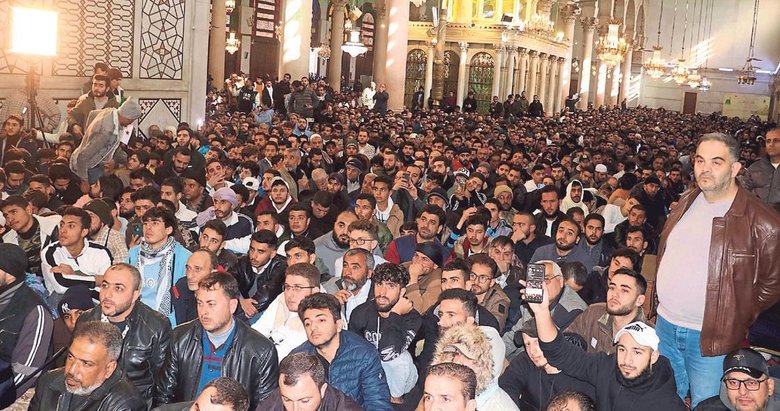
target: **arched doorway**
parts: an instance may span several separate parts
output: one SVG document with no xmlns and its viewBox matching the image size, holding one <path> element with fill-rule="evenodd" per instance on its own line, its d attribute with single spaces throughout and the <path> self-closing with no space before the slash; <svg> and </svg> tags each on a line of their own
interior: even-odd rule
<svg viewBox="0 0 780 411">
<path fill-rule="evenodd" d="M 457 95 L 458 83 L 458 68 L 460 60 L 458 54 L 448 49 L 444 54 L 444 83 L 443 96 L 448 96 L 450 91 Z"/>
<path fill-rule="evenodd" d="M 479 112 L 486 113 L 489 109 L 490 104 L 493 80 L 493 74 L 495 62 L 492 56 L 485 52 L 479 52 L 472 57 L 469 72 L 468 91 L 474 91 L 477 102 L 477 108 Z"/>
<path fill-rule="evenodd" d="M 414 49 L 408 53 L 405 84 L 404 107 L 411 107 L 412 98 L 414 93 L 422 86 L 424 86 L 426 65 L 427 61 L 427 54 L 424 50 L 418 49 Z"/>
</svg>

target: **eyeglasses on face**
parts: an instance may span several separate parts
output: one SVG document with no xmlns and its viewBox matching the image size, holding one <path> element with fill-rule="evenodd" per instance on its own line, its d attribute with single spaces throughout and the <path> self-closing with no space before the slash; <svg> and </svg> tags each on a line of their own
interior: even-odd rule
<svg viewBox="0 0 780 411">
<path fill-rule="evenodd" d="M 363 245 L 371 241 L 373 241 L 373 239 L 359 238 L 350 238 L 349 241 L 350 244 Z"/>
<path fill-rule="evenodd" d="M 493 277 L 489 275 L 483 275 L 473 272 L 470 273 L 470 278 L 474 281 L 476 281 L 480 283 L 484 283 L 489 281 Z"/>
<path fill-rule="evenodd" d="M 550 284 L 556 277 L 559 277 L 559 275 L 555 275 L 550 277 L 545 277 L 545 279 L 544 280 L 546 284 Z"/>
<path fill-rule="evenodd" d="M 317 288 L 313 286 L 306 286 L 292 285 L 284 284 L 283 287 L 283 291 L 288 291 L 296 293 L 300 292 L 303 290 L 307 290 Z"/>
<path fill-rule="evenodd" d="M 732 390 L 738 390 L 743 383 L 748 391 L 756 391 L 760 388 L 760 384 L 768 380 L 766 379 L 759 380 L 753 379 L 741 380 L 733 378 L 726 378 L 722 380 L 725 384 L 727 389 Z"/>
</svg>

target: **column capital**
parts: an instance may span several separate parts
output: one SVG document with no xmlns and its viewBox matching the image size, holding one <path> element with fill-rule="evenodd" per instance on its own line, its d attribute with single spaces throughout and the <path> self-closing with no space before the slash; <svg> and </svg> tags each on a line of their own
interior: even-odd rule
<svg viewBox="0 0 780 411">
<path fill-rule="evenodd" d="M 566 60 L 567 59 L 563 57 L 559 57 L 557 60 L 557 61 L 559 64 L 563 64 Z"/>
<path fill-rule="evenodd" d="M 497 54 L 502 54 L 506 51 L 506 47 L 502 44 L 497 44 L 499 45 L 494 45 L 494 49 Z"/>
<path fill-rule="evenodd" d="M 576 21 L 577 17 L 581 15 L 582 9 L 575 3 L 569 3 L 560 8 L 560 14 L 562 18 L 565 22 L 570 23 Z"/>
<path fill-rule="evenodd" d="M 535 50 L 532 50 L 528 51 L 529 56 L 533 59 L 537 59 L 539 56 L 539 52 Z"/>
<path fill-rule="evenodd" d="M 598 24 L 598 20 L 594 17 L 583 17 L 582 16 L 581 21 L 583 28 L 583 30 L 588 31 L 593 31 L 596 27 Z"/>
<path fill-rule="evenodd" d="M 540 53 L 539 54 L 539 58 L 544 61 L 545 59 L 546 61 L 549 55 L 546 53 L 542 53 L 544 52 Z"/>
<path fill-rule="evenodd" d="M 464 53 L 467 52 L 469 44 L 467 43 L 469 42 L 459 42 L 458 44 L 460 51 Z"/>
<path fill-rule="evenodd" d="M 539 0 L 537 4 L 537 13 L 542 16 L 550 16 L 550 13 L 554 0 Z"/>
<path fill-rule="evenodd" d="M 508 47 L 507 49 L 510 55 L 516 55 L 518 52 L 517 47 Z"/>
<path fill-rule="evenodd" d="M 549 55 L 548 58 L 549 59 L 551 63 L 556 62 L 558 59 L 558 57 L 553 55 Z"/>
<path fill-rule="evenodd" d="M 527 48 L 519 48 L 519 50 L 518 51 L 521 56 L 526 56 L 530 53 L 529 52 Z"/>
</svg>

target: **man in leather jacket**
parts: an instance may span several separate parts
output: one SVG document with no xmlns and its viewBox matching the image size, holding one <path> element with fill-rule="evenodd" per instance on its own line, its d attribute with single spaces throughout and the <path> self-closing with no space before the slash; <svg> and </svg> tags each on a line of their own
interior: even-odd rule
<svg viewBox="0 0 780 411">
<path fill-rule="evenodd" d="M 134 385 L 150 408 L 161 367 L 170 342 L 171 328 L 169 320 L 140 301 L 141 275 L 137 268 L 124 263 L 118 263 L 107 269 L 100 284 L 100 304 L 79 317 L 77 326 L 90 321 L 101 321 L 114 325 L 122 334 L 122 349 L 117 365 L 125 374 L 126 379 Z"/>
<path fill-rule="evenodd" d="M 65 367 L 49 371 L 40 378 L 29 407 L 29 411 L 71 410 L 90 411 L 112 411 L 116 410 L 135 411 L 144 411 L 148 409 L 147 403 L 134 387 L 125 377 L 118 365 L 119 356 L 122 349 L 122 335 L 116 327 L 107 323 L 96 321 L 89 321 L 76 328 L 73 339 L 70 345 Z"/>
<path fill-rule="evenodd" d="M 208 383 L 220 377 L 231 377 L 242 385 L 250 397 L 250 409 L 254 409 L 262 401 L 278 386 L 278 359 L 276 350 L 272 342 L 242 322 L 234 319 L 233 314 L 238 306 L 239 291 L 237 282 L 229 273 L 220 271 L 210 274 L 200 282 L 196 295 L 198 302 L 198 319 L 178 326 L 173 332 L 170 347 L 160 377 L 160 381 L 155 397 L 155 404 L 167 404 L 173 402 L 194 400 Z"/>
<path fill-rule="evenodd" d="M 287 265 L 285 257 L 277 254 L 277 236 L 269 230 L 259 230 L 252 234 L 248 254 L 240 259 L 234 269 L 234 275 L 238 283 L 240 307 L 252 324 L 259 316 L 282 291 L 282 286 Z"/>
<path fill-rule="evenodd" d="M 684 194 L 670 215 L 661 235 L 656 278 L 657 306 L 657 329 L 661 342 L 658 350 L 670 360 L 674 371 L 678 394 L 683 399 L 690 389 L 692 408 L 705 399 L 718 394 L 721 382 L 711 376 L 721 374 L 724 355 L 739 347 L 750 326 L 760 313 L 780 301 L 780 216 L 759 199 L 737 184 L 736 177 L 741 168 L 739 143 L 732 137 L 721 133 L 704 134 L 699 141 L 694 159 L 694 172 L 698 188 Z"/>
</svg>

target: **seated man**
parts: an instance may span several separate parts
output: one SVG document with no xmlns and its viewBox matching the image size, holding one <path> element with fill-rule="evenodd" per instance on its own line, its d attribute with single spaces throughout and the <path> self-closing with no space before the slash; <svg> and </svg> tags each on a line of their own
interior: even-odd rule
<svg viewBox="0 0 780 411">
<path fill-rule="evenodd" d="M 443 409 L 454 411 L 476 411 L 475 393 L 477 384 L 476 375 L 473 370 L 466 366 L 454 363 L 440 363 L 430 368 L 424 383 L 423 407 L 427 411 Z"/>
<path fill-rule="evenodd" d="M 296 353 L 285 357 L 280 364 L 279 387 L 255 411 L 293 411 L 301 409 L 324 411 L 359 411 L 364 409 L 353 400 L 327 383 L 324 366 L 315 355 L 304 353 Z"/>
<path fill-rule="evenodd" d="M 341 391 L 367 410 L 392 410 L 388 385 L 376 347 L 359 336 L 344 330 L 340 303 L 333 295 L 322 293 L 316 293 L 303 299 L 299 305 L 298 313 L 304 325 L 308 341 L 293 351 L 293 353 L 302 352 L 318 356 L 321 361 L 327 361 L 328 376 L 327 380 L 329 385 Z"/>
<path fill-rule="evenodd" d="M 225 241 L 227 230 L 225 223 L 217 219 L 207 221 L 200 230 L 199 243 L 199 247 L 207 249 L 216 255 L 218 266 L 224 271 L 232 272 L 235 266 L 238 262 L 238 257 L 231 251 L 225 248 Z"/>
<path fill-rule="evenodd" d="M 698 411 L 755 410 L 775 410 L 780 409 L 780 401 L 774 396 L 775 379 L 769 375 L 769 369 L 766 361 L 761 354 L 751 349 L 738 349 L 725 356 L 723 367 L 724 371 L 721 380 L 720 394 L 703 401 L 694 409 Z"/>
<path fill-rule="evenodd" d="M 206 385 L 204 389 L 195 401 L 169 404 L 155 408 L 154 411 L 188 411 L 192 410 L 201 411 L 249 411 L 249 399 L 243 386 L 231 377 L 219 377 Z"/>
<path fill-rule="evenodd" d="M 372 285 L 372 278 L 375 265 L 374 255 L 362 248 L 355 248 L 347 251 L 344 255 L 341 278 L 334 278 L 323 284 L 323 288 L 329 293 L 333 294 L 343 306 L 344 323 L 348 323 L 354 309 L 361 304 L 374 298 L 374 289 Z"/>
<path fill-rule="evenodd" d="M 615 354 L 595 353 L 585 353 L 565 342 L 558 331 L 551 315 L 547 287 L 543 282 L 543 298 L 541 303 L 528 303 L 535 316 L 540 346 L 549 363 L 566 374 L 591 384 L 595 387 L 596 401 L 602 409 L 625 410 L 676 410 L 683 411 L 687 409 L 678 395 L 672 369 L 668 359 L 659 355 L 658 349 L 659 339 L 654 329 L 641 322 L 636 322 L 629 324 L 618 331 L 613 341 L 617 345 Z"/>
<path fill-rule="evenodd" d="M 299 304 L 303 298 L 320 291 L 320 274 L 315 266 L 310 263 L 297 263 L 288 266 L 284 276 L 283 293 L 276 297 L 266 310 L 251 327 L 271 340 L 275 346 L 280 359 L 284 358 L 294 349 L 306 341 L 306 334 L 302 322 L 297 313 Z"/>
<path fill-rule="evenodd" d="M 239 291 L 237 281 L 227 272 L 214 272 L 200 282 L 196 295 L 198 303 L 198 319 L 181 325 L 174 330 L 155 396 L 155 404 L 194 400 L 213 379 L 226 376 L 236 379 L 250 395 L 250 407 L 254 409 L 262 401 L 277 387 L 278 361 L 276 350 L 270 341 L 244 323 L 234 319 L 233 315 L 238 306 Z"/>
<path fill-rule="evenodd" d="M 125 410 L 130 411 L 144 411 L 148 409 L 147 403 L 132 384 L 125 378 L 124 373 L 118 366 L 118 359 L 122 350 L 122 335 L 116 326 L 104 322 L 89 321 L 76 328 L 67 355 L 65 367 L 50 371 L 41 376 L 29 407 L 29 411 L 48 411 L 66 408 L 71 409 L 77 405 L 79 409 L 101 411 Z"/>
<path fill-rule="evenodd" d="M 255 322 L 258 314 L 263 312 L 268 306 L 282 291 L 284 273 L 287 267 L 286 260 L 283 256 L 277 254 L 277 238 L 274 233 L 268 230 L 259 230 L 252 234 L 250 246 L 248 254 L 240 258 L 233 273 L 238 282 L 240 306 L 249 322 Z"/>
<path fill-rule="evenodd" d="M 469 265 L 472 284 L 472 291 L 477 297 L 479 304 L 483 306 L 495 316 L 499 324 L 499 330 L 503 330 L 507 320 L 510 302 L 508 297 L 497 283 L 496 279 L 499 273 L 497 263 L 486 254 L 474 254 L 466 260 Z"/>
<path fill-rule="evenodd" d="M 175 317 L 175 324 L 182 324 L 197 318 L 197 304 L 195 296 L 195 291 L 197 291 L 199 282 L 211 273 L 217 271 L 217 259 L 216 255 L 207 249 L 201 248 L 193 252 L 188 259 L 185 268 L 185 277 L 179 279 L 172 289 L 172 304 Z"/>
</svg>

